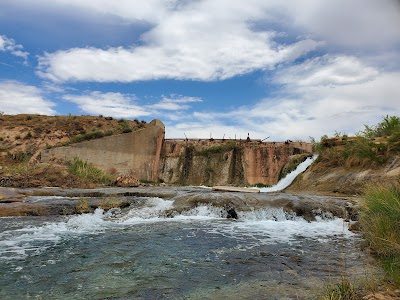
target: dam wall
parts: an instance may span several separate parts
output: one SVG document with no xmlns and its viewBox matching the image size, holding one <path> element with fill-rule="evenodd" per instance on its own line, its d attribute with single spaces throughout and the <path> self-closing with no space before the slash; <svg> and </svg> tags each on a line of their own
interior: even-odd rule
<svg viewBox="0 0 400 300">
<path fill-rule="evenodd" d="M 154 181 L 158 181 L 158 167 L 165 131 L 165 126 L 160 120 L 154 120 L 143 128 L 133 132 L 110 136 L 97 139 L 69 145 L 69 146 L 46 149 L 41 152 L 41 162 L 49 162 L 59 160 L 69 161 L 77 157 L 85 161 L 89 161 L 99 168 L 107 172 L 122 174 L 130 174 L 141 180 Z"/>
<path fill-rule="evenodd" d="M 50 162 L 59 160 L 68 161 L 77 158 L 90 162 L 100 169 L 115 174 L 129 174 L 142 181 L 164 182 L 169 184 L 190 185 L 233 185 L 238 186 L 259 184 L 272 185 L 277 183 L 282 169 L 294 154 L 312 153 L 312 144 L 299 142 L 263 142 L 259 140 L 246 140 L 182 139 L 164 140 L 165 130 L 164 124 L 158 120 L 154 120 L 141 129 L 133 132 L 110 136 L 74 144 L 68 146 L 46 149 L 41 152 L 41 162 Z"/>
<path fill-rule="evenodd" d="M 312 153 L 313 147 L 311 143 L 293 142 L 273 142 L 226 140 L 165 140 L 162 149 L 158 173 L 159 179 L 164 182 L 168 183 L 196 185 L 250 185 L 259 184 L 272 185 L 278 182 L 280 172 L 292 155 L 304 153 Z"/>
</svg>

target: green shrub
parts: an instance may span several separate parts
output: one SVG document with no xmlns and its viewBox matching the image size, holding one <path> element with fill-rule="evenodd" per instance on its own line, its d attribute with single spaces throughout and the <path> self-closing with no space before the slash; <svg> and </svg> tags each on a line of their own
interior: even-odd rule
<svg viewBox="0 0 400 300">
<path fill-rule="evenodd" d="M 18 152 L 13 155 L 14 159 L 21 162 L 25 162 L 29 161 L 32 156 L 32 153 L 28 152 L 24 152 L 20 151 Z"/>
<path fill-rule="evenodd" d="M 68 169 L 71 174 L 83 180 L 95 183 L 106 184 L 111 184 L 113 180 L 112 176 L 95 167 L 92 163 L 82 160 L 78 158 L 74 158 L 73 160 L 68 163 Z"/>
<path fill-rule="evenodd" d="M 102 138 L 103 137 L 107 135 L 104 132 L 100 131 L 93 131 L 83 134 L 78 134 L 71 139 L 70 142 L 71 143 L 77 143 L 94 139 Z"/>
<path fill-rule="evenodd" d="M 400 118 L 396 116 L 390 116 L 386 115 L 380 123 L 374 126 L 363 125 L 365 126 L 365 127 L 364 131 L 360 132 L 359 134 L 367 138 L 383 137 L 388 136 L 388 137 L 395 133 L 400 131 Z"/>
<path fill-rule="evenodd" d="M 393 132 L 389 138 L 388 139 L 388 150 L 392 152 L 400 152 L 400 130 L 396 130 L 398 131 Z"/>
<path fill-rule="evenodd" d="M 386 162 L 387 158 L 387 145 L 383 144 L 377 144 L 366 138 L 361 136 L 348 140 L 348 138 L 342 138 L 341 142 L 343 145 L 332 147 L 335 141 L 324 141 L 320 143 L 318 148 L 316 147 L 320 155 L 318 160 L 324 162 L 328 166 L 332 167 L 337 166 L 356 167 L 360 166 L 365 167 L 380 165 Z M 332 145 L 328 144 L 331 142 Z"/>
<path fill-rule="evenodd" d="M 362 229 L 366 239 L 374 250 L 382 259 L 384 269 L 392 280 L 397 284 L 400 285 L 400 208 L 400 185 L 376 185 L 368 187 L 365 193 L 365 201 L 360 220 L 362 225 Z"/>
<path fill-rule="evenodd" d="M 217 145 L 206 148 L 202 150 L 196 151 L 195 155 L 207 157 L 209 157 L 216 154 L 223 154 L 223 153 L 231 151 L 235 149 L 240 149 L 240 147 L 234 142 L 227 142 L 229 143 Z"/>
<path fill-rule="evenodd" d="M 130 128 L 130 127 L 126 120 L 122 119 L 121 118 L 118 122 L 121 127 L 122 133 L 127 133 L 132 132 L 132 128 Z"/>
</svg>

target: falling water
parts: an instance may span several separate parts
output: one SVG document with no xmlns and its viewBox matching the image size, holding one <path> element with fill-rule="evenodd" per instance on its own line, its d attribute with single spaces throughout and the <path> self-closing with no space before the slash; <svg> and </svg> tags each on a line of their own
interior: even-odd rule
<svg viewBox="0 0 400 300">
<path fill-rule="evenodd" d="M 303 162 L 298 165 L 297 168 L 280 180 L 276 185 L 269 187 L 265 188 L 261 188 L 260 191 L 266 193 L 271 192 L 280 191 L 284 189 L 290 185 L 298 175 L 305 171 L 317 158 L 319 156 L 315 154 L 311 157 L 308 158 Z"/>
</svg>

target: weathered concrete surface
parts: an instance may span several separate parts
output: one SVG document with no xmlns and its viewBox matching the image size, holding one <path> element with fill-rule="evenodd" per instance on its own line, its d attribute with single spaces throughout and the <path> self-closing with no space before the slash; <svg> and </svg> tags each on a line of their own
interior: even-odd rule
<svg viewBox="0 0 400 300">
<path fill-rule="evenodd" d="M 259 189 L 249 188 L 238 187 L 228 186 L 213 186 L 212 189 L 212 191 L 218 191 L 235 192 L 252 193 L 260 193 L 260 191 Z"/>
<path fill-rule="evenodd" d="M 293 142 L 271 143 L 273 142 L 264 143 L 257 141 L 250 142 L 244 141 L 224 140 L 191 140 L 183 141 L 165 140 L 159 166 L 159 178 L 166 183 L 170 183 L 213 186 L 214 185 L 251 185 L 259 183 L 270 185 L 277 184 L 280 172 L 292 155 L 302 153 L 312 153 L 312 145 L 308 143 Z"/>
<path fill-rule="evenodd" d="M 273 185 L 277 183 L 279 179 L 279 175 L 281 170 L 288 161 L 290 156 L 304 152 L 308 153 L 312 153 L 312 145 L 308 143 L 294 142 L 289 142 L 285 143 L 262 143 L 264 144 L 249 143 L 245 144 L 243 151 L 245 176 L 246 180 L 249 184 L 255 184 L 259 183 Z"/>
<path fill-rule="evenodd" d="M 145 180 L 154 181 L 158 179 L 158 167 L 165 131 L 164 124 L 158 120 L 153 120 L 151 123 L 147 124 L 145 128 L 129 133 L 111 136 L 70 145 L 70 146 L 48 149 L 41 152 L 41 162 L 50 162 L 59 159 L 66 160 L 70 160 L 76 157 L 91 162 L 97 167 L 108 172 L 113 171 L 122 174 L 130 174 L 141 180 Z"/>
</svg>

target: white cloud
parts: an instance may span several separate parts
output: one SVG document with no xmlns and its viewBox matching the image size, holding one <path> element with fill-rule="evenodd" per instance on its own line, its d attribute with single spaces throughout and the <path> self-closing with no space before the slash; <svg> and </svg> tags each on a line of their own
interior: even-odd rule
<svg viewBox="0 0 400 300">
<path fill-rule="evenodd" d="M 399 25 L 400 15 L 400 3 L 396 0 L 326 0 L 322 1 L 318 0 L 305 0 L 286 3 L 291 6 L 289 14 L 295 29 L 297 27 L 305 33 L 312 36 L 316 39 L 320 38 L 334 45 L 356 48 L 358 52 L 361 49 L 383 49 L 400 45 L 400 29 Z"/>
<path fill-rule="evenodd" d="M 322 2 L 318 0 L 291 1 L 263 0 L 249 0 L 245 2 L 237 0 L 169 1 L 156 0 L 146 1 L 119 1 L 115 4 L 105 0 L 78 1 L 62 0 L 56 2 L 45 0 L 39 2 L 55 6 L 60 5 L 93 12 L 104 18 L 110 15 L 122 18 L 128 22 L 136 22 L 140 20 L 152 23 L 155 26 L 141 36 L 143 45 L 127 48 L 116 47 L 107 49 L 85 48 L 76 48 L 47 54 L 41 57 L 38 73 L 42 77 L 60 82 L 69 81 L 127 82 L 165 78 L 183 80 L 188 79 L 205 81 L 212 80 L 222 80 L 257 70 L 273 68 L 277 64 L 294 60 L 324 43 L 316 41 L 327 41 L 329 47 L 342 46 L 366 51 L 378 48 L 386 49 L 400 45 L 400 30 L 398 24 L 400 17 L 399 4 L 394 0 L 381 1 L 375 0 L 327 0 Z M 282 28 L 290 33 L 310 37 L 291 44 L 278 44 L 274 38 L 280 35 L 273 27 Z M 263 27 L 263 22 L 270 25 Z"/>
<path fill-rule="evenodd" d="M 325 57 L 305 62 L 301 65 L 278 71 L 280 83 L 285 83 L 278 95 L 272 98 L 265 98 L 253 106 L 243 106 L 227 112 L 197 112 L 180 120 L 175 124 L 168 125 L 167 136 L 182 137 L 184 132 L 190 137 L 208 137 L 210 132 L 221 137 L 224 133 L 231 136 L 237 135 L 243 137 L 248 130 L 252 138 L 264 138 L 270 135 L 270 140 L 278 141 L 289 139 L 293 140 L 300 139 L 307 140 L 310 135 L 317 138 L 325 134 L 333 135 L 335 131 L 349 134 L 353 134 L 363 129 L 364 124 L 372 125 L 380 122 L 384 115 L 400 115 L 399 101 L 400 97 L 400 71 L 388 72 L 378 71 L 352 57 L 338 56 L 340 57 Z M 354 78 L 347 75 L 349 63 L 355 68 Z"/>
<path fill-rule="evenodd" d="M 97 91 L 93 91 L 82 94 L 69 94 L 62 96 L 63 100 L 74 103 L 85 113 L 88 113 L 94 115 L 106 115 L 115 117 L 130 118 L 135 118 L 143 116 L 149 116 L 167 118 L 170 120 L 174 119 L 176 120 L 182 118 L 182 111 L 186 110 L 190 107 L 189 103 L 202 102 L 201 98 L 178 95 L 163 96 L 161 100 L 155 104 L 147 105 L 144 104 L 140 105 L 139 102 L 143 102 L 134 95 L 111 92 L 104 93 Z M 166 116 L 165 111 L 169 111 Z"/>
<path fill-rule="evenodd" d="M 278 63 L 289 59 L 291 60 L 300 55 L 316 48 L 318 43 L 310 40 L 302 41 L 281 49 L 275 49 L 271 47 L 268 35 L 264 33 L 255 33 L 248 31 L 243 36 L 235 35 L 231 36 L 214 34 L 210 34 L 202 40 L 194 40 L 184 48 L 172 43 L 168 45 L 139 47 L 131 49 L 117 48 L 111 48 L 106 50 L 90 48 L 80 49 L 76 48 L 65 51 L 60 51 L 42 56 L 39 60 L 39 70 L 37 74 L 42 77 L 56 82 L 75 81 L 121 82 L 128 82 L 146 80 L 169 79 L 185 80 L 189 79 L 205 81 L 227 79 L 238 75 L 242 75 L 259 69 L 272 68 Z"/>
<path fill-rule="evenodd" d="M 299 64 L 288 67 L 275 75 L 277 83 L 294 84 L 301 86 L 307 86 L 330 85 L 332 86 L 339 85 L 353 84 L 373 79 L 379 74 L 378 70 L 372 67 L 367 66 L 361 62 L 358 58 L 347 56 L 335 56 L 325 55 L 327 56 L 313 58 Z"/>
<path fill-rule="evenodd" d="M 23 50 L 23 46 L 18 44 L 12 39 L 4 35 L 0 35 L 0 51 L 9 52 L 13 55 L 19 57 L 24 58 L 22 59 L 27 60 L 29 53 L 24 51 Z"/>
<path fill-rule="evenodd" d="M 254 29 L 253 22 L 267 18 L 270 4 L 266 5 L 261 1 L 253 0 L 248 3 L 237 1 L 229 2 L 225 0 L 193 1 L 184 6 L 170 12 L 153 27 L 142 35 L 142 45 L 129 48 L 116 47 L 107 49 L 87 48 L 76 48 L 46 54 L 39 59 L 38 75 L 54 81 L 88 81 L 107 82 L 112 81 L 127 82 L 145 80 L 152 80 L 164 78 L 183 80 L 189 79 L 205 81 L 214 80 L 222 80 L 251 72 L 255 70 L 274 68 L 276 64 L 287 61 L 291 61 L 323 44 L 309 38 L 289 44 L 277 44 L 274 40 L 277 35 L 276 31 Z"/>
<path fill-rule="evenodd" d="M 62 98 L 67 101 L 77 104 L 80 109 L 85 112 L 90 114 L 97 115 L 103 114 L 109 116 L 125 118 L 133 118 L 150 115 L 150 112 L 136 104 L 135 105 L 136 99 L 134 96 L 110 92 L 106 93 L 102 93 L 98 91 L 90 92 L 83 95 L 64 95 Z"/>
<path fill-rule="evenodd" d="M 163 97 L 162 100 L 155 104 L 147 106 L 150 108 L 158 110 L 170 110 L 174 111 L 181 110 L 186 110 L 190 108 L 190 105 L 187 105 L 187 103 L 201 102 L 204 101 L 200 98 L 196 97 L 181 96 L 177 95 L 171 95 L 173 96 L 169 98 L 167 97 Z"/>
<path fill-rule="evenodd" d="M 42 95 L 42 91 L 35 87 L 30 85 L 26 85 L 16 81 L 4 81 L 0 83 L 0 111 L 1 111 L 7 114 L 18 114 L 22 113 L 33 114 L 37 114 L 54 115 L 56 112 L 51 108 L 55 106 L 55 103 L 45 99 Z"/>
<path fill-rule="evenodd" d="M 111 16 L 115 16 L 120 18 L 127 22 L 136 22 L 140 21 L 149 22 L 158 22 L 164 18 L 168 12 L 177 7 L 179 0 L 148 0 L 144 1 L 126 0 L 111 1 L 107 0 L 87 0 L 83 1 L 79 0 L 36 0 L 34 6 L 42 9 L 55 7 L 58 10 L 68 14 L 72 11 L 79 11 L 81 14 L 86 12 L 90 14 L 94 13 L 98 15 L 98 17 L 103 19 Z M 27 5 L 26 0 L 9 0 L 10 4 L 8 5 Z"/>
</svg>

